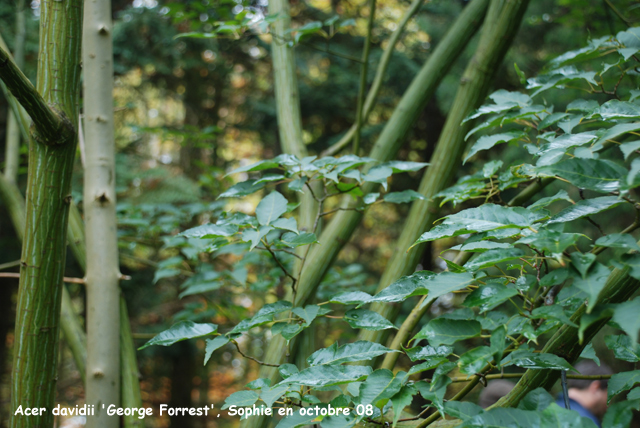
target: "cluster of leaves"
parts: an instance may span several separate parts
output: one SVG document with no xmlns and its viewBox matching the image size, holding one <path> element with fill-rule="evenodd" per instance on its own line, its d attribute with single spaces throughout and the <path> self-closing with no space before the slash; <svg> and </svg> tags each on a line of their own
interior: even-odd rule
<svg viewBox="0 0 640 428">
<path fill-rule="evenodd" d="M 393 409 L 393 425 L 418 393 L 443 416 L 447 414 L 463 420 L 463 426 L 592 426 L 575 412 L 559 408 L 545 391 L 532 391 L 517 409 L 482 410 L 472 404 L 443 400 L 450 384 L 512 366 L 528 370 L 574 370 L 568 361 L 544 350 L 544 337 L 565 325 L 579 329 L 581 336 L 592 323 L 603 320 L 625 333 L 606 336 L 605 343 L 619 360 L 640 363 L 638 308 L 640 298 L 617 304 L 602 304 L 603 292 L 613 268 L 625 269 L 633 278 L 640 279 L 640 249 L 631 233 L 640 226 L 639 221 L 608 226 L 606 235 L 592 217 L 606 211 L 637 212 L 640 208 L 631 191 L 639 184 L 640 161 L 634 134 L 640 127 L 640 104 L 634 103 L 640 92 L 625 85 L 635 77 L 640 30 L 632 28 L 615 36 L 592 41 L 589 46 L 556 59 L 544 75 L 527 80 L 530 93 L 499 91 L 489 96 L 492 102 L 472 114 L 468 120 L 491 115 L 469 133 L 507 128 L 479 138 L 466 158 L 505 142 L 521 145 L 533 158 L 532 162 L 505 166 L 502 161 L 487 162 L 479 173 L 463 178 L 439 195 L 446 201 L 467 205 L 480 197 L 484 203 L 445 217 L 442 222 L 421 236 L 414 245 L 441 239 L 466 239 L 450 249 L 473 254 L 464 264 L 447 261 L 448 271 L 437 273 L 423 271 L 404 277 L 373 296 L 360 290 L 340 293 L 316 305 L 295 308 L 286 300 L 269 304 L 225 334 L 219 334 L 215 325 L 179 324 L 157 336 L 147 344 L 169 344 L 185 338 L 215 336 L 207 340 L 207 360 L 214 351 L 255 327 L 270 324 L 272 332 L 290 340 L 333 308 L 346 307 L 342 316 L 331 316 L 357 329 L 395 329 L 394 323 L 362 307 L 372 302 L 402 302 L 414 296 L 426 296 L 419 305 L 428 305 L 448 292 L 464 295 L 463 307 L 427 322 L 403 349 L 391 349 L 376 343 L 361 341 L 320 349 L 307 358 L 308 367 L 301 369 L 287 363 L 278 367 L 283 380 L 273 385 L 266 379 L 258 379 L 228 398 L 224 406 L 254 404 L 298 406 L 309 404 L 357 409 L 371 405 L 374 413 L 324 417 L 294 415 L 280 421 L 281 428 L 319 423 L 323 428 L 349 427 L 366 418 L 375 419 Z M 359 170 L 370 159 L 352 157 L 299 160 L 287 155 L 241 168 L 233 172 L 252 172 L 277 168 L 283 170 L 237 184 L 223 196 L 243 196 L 262 189 L 267 183 L 286 184 L 294 193 L 306 186 L 313 193 L 313 181 L 322 183 L 323 195 L 313 194 L 318 201 L 345 193 L 360 201 L 359 209 L 377 201 L 408 202 L 422 197 L 415 193 L 363 194 L 365 181 L 383 185 L 393 172 L 418 170 L 422 164 L 393 162 Z M 283 217 L 295 208 L 275 190 L 262 199 L 254 216 L 234 214 L 216 222 L 183 232 L 182 236 L 206 238 L 214 250 L 235 240 L 267 250 L 285 274 L 296 284 L 278 251 L 316 243 L 315 231 L 299 231 L 293 217 Z M 628 391 L 627 399 L 612 406 L 604 418 L 605 427 L 621 426 L 640 403 L 640 370 L 613 375 L 608 386 L 608 400 Z M 534 101 L 542 92 L 586 81 L 584 90 L 605 99 L 574 100 L 563 113 Z M 523 208 L 502 203 L 501 193 L 522 185 L 542 186 L 552 180 L 564 188 Z M 370 359 L 392 352 L 402 352 L 414 363 L 407 373 L 346 364 Z M 571 231 L 581 218 L 597 225 L 598 238 Z M 597 60 L 614 57 L 595 71 L 580 71 L 571 64 Z M 322 404 L 314 392 L 336 390 L 332 402 Z M 454 346 L 462 341 L 482 344 L 455 355 Z M 587 343 L 581 357 L 597 360 L 593 347 Z M 430 370 L 431 379 L 416 381 L 411 375 Z M 576 310 L 586 304 L 585 316 Z M 454 369 L 464 377 L 451 376 Z"/>
</svg>

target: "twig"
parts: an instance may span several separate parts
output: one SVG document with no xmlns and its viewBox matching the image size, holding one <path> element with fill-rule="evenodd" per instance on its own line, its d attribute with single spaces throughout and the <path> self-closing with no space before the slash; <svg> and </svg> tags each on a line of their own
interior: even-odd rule
<svg viewBox="0 0 640 428">
<path fill-rule="evenodd" d="M 391 36 L 381 58 L 377 68 L 375 77 L 367 96 L 364 105 L 363 122 L 365 122 L 373 109 L 379 93 L 395 47 L 404 32 L 407 23 L 415 14 L 425 0 L 414 0 L 399 24 L 397 28 Z M 326 150 L 321 153 L 321 157 L 333 155 L 349 144 L 355 133 L 356 126 L 354 123 L 341 139 Z"/>
<path fill-rule="evenodd" d="M 270 249 L 275 252 L 284 252 L 286 253 L 294 256 L 301 260 L 304 258 L 292 251 L 285 249 L 272 249 L 274 248 Z M 257 246 L 254 248 L 261 250 L 269 250 L 265 247 L 263 247 Z"/>
<path fill-rule="evenodd" d="M 319 216 L 320 217 L 324 216 L 329 215 L 338 211 L 353 211 L 357 210 L 356 208 L 346 207 L 340 207 L 324 212 L 320 213 Z"/>
<path fill-rule="evenodd" d="M 245 358 L 249 359 L 261 365 L 272 367 L 279 367 L 279 365 L 277 364 L 272 364 L 263 362 L 257 359 L 242 352 L 236 340 L 231 340 L 231 341 L 235 346 L 239 354 Z"/>
<path fill-rule="evenodd" d="M 63 281 L 67 283 L 86 284 L 86 280 L 82 278 L 63 277 Z M 20 273 L 8 273 L 4 272 L 6 273 L 0 273 L 0 278 L 15 278 L 19 279 L 20 277 Z"/>
<path fill-rule="evenodd" d="M 297 280 L 286 268 L 277 257 L 275 253 L 268 243 L 265 239 L 262 239 L 262 243 L 264 244 L 265 248 L 272 256 L 272 257 L 276 262 L 285 275 L 289 277 L 293 282 L 292 283 L 292 288 L 295 292 L 296 288 Z"/>
<path fill-rule="evenodd" d="M 358 156 L 360 147 L 361 129 L 363 121 L 363 110 L 367 79 L 368 64 L 371 42 L 371 38 L 374 22 L 375 14 L 376 0 L 370 0 L 369 17 L 366 37 L 362 57 L 361 73 L 356 115 L 356 126 L 353 145 L 353 154 Z"/>
<path fill-rule="evenodd" d="M 0 264 L 0 270 L 2 270 L 18 266 L 20 265 L 21 260 L 17 260 L 15 261 L 9 262 L 2 264 Z"/>
</svg>

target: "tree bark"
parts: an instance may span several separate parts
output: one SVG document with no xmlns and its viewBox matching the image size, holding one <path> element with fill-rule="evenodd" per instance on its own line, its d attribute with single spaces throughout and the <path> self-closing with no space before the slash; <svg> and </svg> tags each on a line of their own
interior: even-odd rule
<svg viewBox="0 0 640 428">
<path fill-rule="evenodd" d="M 29 146 L 29 173 L 27 189 L 26 217 L 16 321 L 11 397 L 11 427 L 52 427 L 54 419 L 51 410 L 54 405 L 61 301 L 66 250 L 66 238 L 69 208 L 71 200 L 70 187 L 75 150 L 79 95 L 82 16 L 82 0 L 69 0 L 65 2 L 44 2 L 41 8 L 40 56 L 37 91 L 16 66 L 4 50 L 0 50 L 0 78 L 33 119 L 35 125 Z M 14 415 L 19 406 L 46 408 L 47 412 L 37 416 Z"/>
<path fill-rule="evenodd" d="M 107 0 L 90 0 L 85 2 L 83 41 L 85 169 L 84 180 L 84 206 L 87 265 L 86 276 L 87 304 L 87 346 L 86 403 L 97 407 L 95 416 L 86 420 L 89 428 L 117 428 L 120 424 L 119 417 L 108 416 L 100 405 L 120 404 L 120 301 L 115 182 L 115 153 L 113 107 L 113 67 L 111 2 Z"/>
</svg>

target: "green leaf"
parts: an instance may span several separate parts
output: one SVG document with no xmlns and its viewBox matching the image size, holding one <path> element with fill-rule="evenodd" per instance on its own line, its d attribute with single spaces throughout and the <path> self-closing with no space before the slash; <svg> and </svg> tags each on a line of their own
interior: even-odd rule
<svg viewBox="0 0 640 428">
<path fill-rule="evenodd" d="M 615 358 L 633 363 L 640 362 L 640 345 L 634 343 L 628 335 L 607 335 L 605 338 L 605 343 L 608 349 L 613 350 Z"/>
<path fill-rule="evenodd" d="M 288 218 L 280 218 L 276 220 L 272 223 L 272 226 L 277 229 L 286 230 L 290 231 L 294 233 L 298 234 L 298 231 L 296 219 L 292 217 Z"/>
<path fill-rule="evenodd" d="M 599 367 L 600 365 L 600 360 L 597 356 L 595 352 L 595 350 L 592 343 L 588 343 L 585 347 L 580 355 L 580 358 L 589 359 L 593 360 Z"/>
<path fill-rule="evenodd" d="M 308 415 L 306 412 L 303 416 L 299 411 L 294 411 L 292 415 L 286 416 L 280 420 L 276 426 L 276 428 L 298 428 L 306 426 L 314 425 L 315 421 L 321 417 L 314 415 L 316 414 Z"/>
<path fill-rule="evenodd" d="M 415 395 L 419 392 L 414 385 L 409 384 L 403 386 L 395 395 L 391 397 L 394 414 L 392 427 L 396 427 L 397 423 L 401 416 L 403 410 L 412 403 L 414 394 Z"/>
<path fill-rule="evenodd" d="M 595 263 L 593 267 L 589 271 L 585 278 L 578 276 L 574 277 L 573 285 L 588 294 L 587 312 L 590 313 L 597 301 L 598 296 L 605 285 L 610 272 L 610 270 L 605 266 L 599 263 Z"/>
<path fill-rule="evenodd" d="M 387 179 L 393 174 L 393 170 L 389 167 L 382 165 L 378 165 L 373 167 L 366 173 L 362 177 L 363 181 L 377 183 L 382 184 L 384 189 L 387 190 Z"/>
<path fill-rule="evenodd" d="M 256 180 L 248 180 L 243 182 L 238 183 L 232 186 L 224 192 L 219 195 L 218 198 L 239 197 L 247 196 L 256 192 L 264 188 L 266 183 L 257 183 Z"/>
<path fill-rule="evenodd" d="M 561 306 L 557 305 L 552 305 L 550 306 L 541 306 L 533 310 L 531 316 L 532 319 L 549 319 L 556 320 L 571 327 L 578 328 L 578 325 L 571 321 L 569 317 L 565 313 Z"/>
<path fill-rule="evenodd" d="M 450 361 L 445 357 L 429 357 L 425 361 L 421 363 L 416 365 L 412 365 L 407 375 L 411 375 L 425 371 L 434 369 L 445 363 L 447 363 Z"/>
<path fill-rule="evenodd" d="M 469 402 L 452 401 L 448 401 L 444 403 L 444 410 L 446 414 L 454 418 L 464 420 L 468 419 L 484 412 L 482 408 L 476 404 Z"/>
<path fill-rule="evenodd" d="M 458 245 L 450 248 L 450 250 L 455 250 L 469 252 L 483 252 L 487 250 L 498 249 L 508 249 L 513 248 L 513 245 L 508 243 L 501 243 L 490 241 L 477 241 Z M 442 252 L 446 252 L 446 250 Z"/>
<path fill-rule="evenodd" d="M 620 393 L 628 390 L 632 388 L 637 384 L 640 383 L 640 370 L 634 370 L 636 371 L 631 371 L 614 374 L 609 380 L 608 385 L 608 404 L 613 397 Z"/>
<path fill-rule="evenodd" d="M 183 236 L 187 238 L 204 238 L 227 237 L 231 236 L 238 232 L 238 226 L 231 224 L 222 225 L 212 224 L 206 224 L 189 229 L 179 234 L 179 236 Z"/>
<path fill-rule="evenodd" d="M 473 280 L 472 274 L 468 273 L 460 273 L 446 272 L 436 275 L 428 271 L 421 271 L 409 276 L 404 277 L 390 285 L 372 298 L 371 301 L 394 302 L 405 300 L 408 297 L 420 295 L 428 295 L 428 299 L 423 304 L 430 302 L 445 294 L 462 289 L 470 285 Z"/>
<path fill-rule="evenodd" d="M 366 406 L 370 404 L 377 408 L 381 408 L 385 406 L 391 397 L 400 391 L 402 384 L 402 378 L 404 373 L 401 371 L 397 377 L 388 369 L 379 369 L 372 372 L 360 386 L 358 400 L 359 404 Z"/>
<path fill-rule="evenodd" d="M 377 331 L 391 328 L 396 329 L 396 326 L 376 312 L 364 309 L 352 309 L 346 313 L 344 319 L 353 329 L 361 329 Z"/>
<path fill-rule="evenodd" d="M 536 412 L 528 411 L 512 408 L 502 408 L 498 407 L 489 411 L 486 411 L 464 421 L 460 428 L 537 428 L 541 427 L 540 417 Z"/>
<path fill-rule="evenodd" d="M 261 171 L 262 170 L 276 168 L 280 165 L 275 159 L 273 160 L 262 160 L 258 162 L 252 164 L 239 167 L 226 174 L 226 176 L 241 172 Z"/>
<path fill-rule="evenodd" d="M 626 401 L 615 403 L 608 408 L 603 418 L 602 424 L 603 428 L 630 428 L 633 417 L 633 410 L 638 410 L 640 401 L 636 400 L 631 401 Z"/>
<path fill-rule="evenodd" d="M 287 379 L 295 374 L 299 373 L 299 371 L 297 367 L 293 364 L 285 363 L 286 364 L 281 364 L 278 368 L 278 370 L 280 374 L 283 379 Z"/>
<path fill-rule="evenodd" d="M 317 237 L 314 233 L 306 232 L 302 232 L 298 234 L 290 232 L 288 232 L 281 237 L 281 241 L 284 245 L 289 247 L 294 248 L 315 243 L 318 243 Z"/>
<path fill-rule="evenodd" d="M 356 341 L 358 342 L 350 343 L 339 347 L 336 341 L 329 347 L 315 351 L 307 360 L 308 366 L 327 365 L 338 365 L 347 362 L 352 362 L 368 360 L 390 352 L 400 352 L 386 347 L 377 343 L 366 341 Z"/>
<path fill-rule="evenodd" d="M 154 284 L 158 282 L 159 280 L 176 276 L 180 274 L 182 270 L 171 268 L 167 269 L 160 269 L 155 272 L 154 277 L 152 283 Z"/>
<path fill-rule="evenodd" d="M 419 170 L 430 164 L 428 163 L 421 162 L 399 161 L 390 161 L 382 164 L 382 166 L 388 167 L 392 169 L 393 173 L 410 172 L 414 172 Z"/>
<path fill-rule="evenodd" d="M 246 319 L 242 321 L 231 330 L 230 334 L 233 334 L 245 332 L 257 326 L 265 324 L 273 321 L 273 315 L 290 310 L 293 305 L 287 301 L 279 301 L 274 303 L 265 305 L 250 319 Z"/>
<path fill-rule="evenodd" d="M 553 203 L 558 201 L 563 200 L 573 203 L 572 199 L 569 197 L 568 193 L 564 190 L 560 190 L 555 195 L 548 197 L 542 198 L 529 206 L 528 209 L 532 210 L 536 210 L 547 206 Z"/>
<path fill-rule="evenodd" d="M 253 250 L 268 233 L 273 230 L 273 226 L 260 226 L 259 229 L 247 229 L 242 232 L 242 236 L 241 240 L 244 242 L 251 242 L 250 250 Z"/>
<path fill-rule="evenodd" d="M 436 347 L 429 345 L 425 345 L 427 346 L 422 346 L 410 348 L 406 350 L 408 357 L 413 361 L 429 359 L 433 357 L 446 357 L 453 353 L 453 346 L 444 346 L 444 345 Z"/>
<path fill-rule="evenodd" d="M 256 216 L 260 225 L 269 225 L 276 220 L 287 211 L 287 199 L 278 192 L 274 191 L 261 200 L 256 209 Z"/>
<path fill-rule="evenodd" d="M 195 323 L 191 321 L 180 321 L 168 329 L 158 334 L 137 350 L 140 350 L 153 345 L 169 346 L 177 342 L 189 339 L 207 336 L 217 332 L 218 325 L 206 323 Z"/>
<path fill-rule="evenodd" d="M 626 142 L 619 145 L 619 149 L 623 152 L 625 160 L 633 153 L 640 149 L 640 140 L 634 140 L 636 141 Z"/>
<path fill-rule="evenodd" d="M 473 232 L 481 232 L 490 231 L 498 229 L 517 228 L 527 228 L 533 226 L 534 223 L 546 217 L 546 214 L 539 212 L 534 212 L 524 208 L 518 207 L 508 207 L 492 204 L 484 204 L 479 207 L 464 210 L 456 214 L 446 217 L 442 224 L 423 234 L 413 245 L 438 239 L 443 238 L 456 236 Z"/>
<path fill-rule="evenodd" d="M 561 211 L 550 219 L 547 224 L 570 222 L 571 221 L 602 212 L 624 203 L 624 201 L 614 196 L 605 196 L 591 199 L 582 200 L 573 205 L 568 207 Z"/>
<path fill-rule="evenodd" d="M 583 423 L 583 419 L 578 412 L 569 410 L 562 407 L 555 403 L 551 403 L 542 413 L 541 418 L 541 427 L 582 428 L 586 428 Z"/>
<path fill-rule="evenodd" d="M 596 240 L 594 246 L 599 247 L 620 248 L 628 251 L 633 250 L 640 251 L 640 247 L 632 235 L 625 233 L 613 233 L 602 237 Z"/>
<path fill-rule="evenodd" d="M 302 190 L 308 180 L 308 177 L 304 176 L 299 178 L 298 178 L 291 181 L 288 185 L 288 187 L 291 191 L 303 193 L 303 191 Z"/>
<path fill-rule="evenodd" d="M 638 344 L 638 334 L 640 331 L 640 317 L 638 313 L 640 306 L 640 295 L 633 300 L 621 303 L 615 308 L 612 320 L 620 326 L 623 331 L 625 331 L 634 343 Z"/>
<path fill-rule="evenodd" d="M 328 302 L 348 305 L 355 304 L 361 305 L 369 302 L 372 296 L 367 293 L 360 291 L 352 291 L 350 292 L 343 292 L 338 294 L 331 298 L 332 299 Z"/>
<path fill-rule="evenodd" d="M 494 266 L 499 263 L 521 258 L 525 255 L 524 251 L 517 248 L 510 248 L 508 249 L 498 249 L 490 250 L 481 254 L 467 262 L 464 266 L 465 269 L 469 271 L 474 271 Z"/>
<path fill-rule="evenodd" d="M 222 410 L 228 409 L 229 407 L 233 405 L 241 407 L 251 406 L 256 403 L 259 398 L 259 394 L 254 391 L 239 391 L 232 394 L 226 399 L 224 404 Z"/>
<path fill-rule="evenodd" d="M 351 413 L 347 416 L 342 414 L 333 416 L 328 416 L 324 417 L 320 423 L 321 428 L 351 428 L 356 424 L 357 420 L 355 416 Z"/>
<path fill-rule="evenodd" d="M 624 134 L 631 132 L 636 131 L 640 129 L 640 122 L 631 123 L 619 124 L 614 126 L 606 131 L 594 144 L 594 149 L 599 149 L 599 146 L 601 146 L 608 140 L 614 140 Z"/>
<path fill-rule="evenodd" d="M 585 278 L 590 268 L 596 260 L 596 255 L 591 253 L 585 253 L 575 252 L 570 255 L 572 264 L 575 269 L 579 272 L 582 278 Z"/>
<path fill-rule="evenodd" d="M 607 193 L 618 190 L 627 172 L 625 168 L 609 160 L 593 159 L 582 159 L 573 157 L 551 165 L 540 167 L 536 169 L 539 175 L 553 176 L 558 176 L 568 181 L 577 187 Z"/>
<path fill-rule="evenodd" d="M 376 201 L 380 195 L 380 193 L 367 193 L 363 198 L 363 202 L 367 205 L 369 205 L 375 202 L 377 202 Z"/>
<path fill-rule="evenodd" d="M 498 306 L 512 297 L 518 294 L 518 292 L 515 288 L 507 287 L 503 285 L 492 283 L 490 283 L 475 290 L 466 297 L 463 303 L 464 307 L 478 307 L 480 310 L 480 314 L 486 312 Z"/>
<path fill-rule="evenodd" d="M 254 390 L 269 390 L 269 389 L 271 385 L 271 380 L 267 378 L 258 378 L 253 381 L 249 382 L 246 386 L 248 388 Z"/>
<path fill-rule="evenodd" d="M 230 342 L 230 339 L 226 336 L 218 336 L 214 338 L 206 340 L 205 356 L 204 361 L 204 365 L 206 365 L 211 356 L 212 356 L 213 352 Z"/>
<path fill-rule="evenodd" d="M 531 232 L 516 242 L 515 244 L 526 244 L 538 250 L 552 254 L 560 254 L 571 246 L 575 245 L 580 237 L 584 237 L 584 235 L 576 233 L 565 233 L 547 229 L 542 229 L 537 233 Z"/>
<path fill-rule="evenodd" d="M 564 370 L 566 371 L 574 369 L 565 359 L 556 355 L 547 353 L 536 353 L 528 351 L 516 351 L 502 359 L 501 366 L 506 367 L 512 365 L 528 369 L 541 369 Z"/>
<path fill-rule="evenodd" d="M 522 399 L 518 405 L 518 409 L 540 412 L 549 406 L 550 404 L 555 402 L 555 400 L 544 388 L 538 387 L 530 392 Z"/>
<path fill-rule="evenodd" d="M 280 398 L 288 389 L 290 385 L 283 385 L 279 384 L 274 386 L 267 390 L 262 390 L 260 393 L 260 399 L 264 402 L 267 407 L 272 407 L 274 402 Z"/>
<path fill-rule="evenodd" d="M 508 143 L 515 140 L 522 139 L 526 138 L 526 134 L 521 131 L 514 131 L 510 132 L 486 136 L 480 137 L 476 142 L 471 148 L 464 159 L 462 164 L 466 163 L 467 160 L 480 151 L 487 150 L 493 147 L 498 144 L 503 143 Z"/>
<path fill-rule="evenodd" d="M 423 381 L 418 382 L 415 384 L 423 398 L 432 402 L 432 405 L 438 410 L 443 418 L 445 416 L 444 405 L 444 397 L 446 393 L 447 387 L 451 382 L 450 378 L 446 376 L 442 376 L 436 381 L 430 383 Z"/>
<path fill-rule="evenodd" d="M 352 365 L 346 366 L 324 365 L 318 365 L 303 370 L 296 374 L 294 374 L 281 382 L 281 384 L 288 384 L 301 385 L 313 387 L 322 387 L 360 381 L 364 380 L 371 372 L 371 368 L 367 366 L 360 366 Z"/>
<path fill-rule="evenodd" d="M 419 193 L 413 190 L 404 190 L 406 191 L 386 193 L 383 197 L 383 201 L 390 203 L 397 203 L 395 204 L 412 202 L 416 200 L 423 200 L 426 198 Z"/>
<path fill-rule="evenodd" d="M 458 341 L 474 337 L 479 336 L 481 332 L 481 324 L 474 320 L 455 320 L 449 319 L 437 318 L 432 320 L 417 333 L 413 340 L 427 339 L 430 345 L 436 347 L 442 344 L 452 345 Z"/>
<path fill-rule="evenodd" d="M 493 359 L 493 351 L 490 347 L 484 346 L 479 346 L 461 355 L 458 361 L 458 365 L 460 368 L 460 372 L 467 375 L 471 375 L 477 373 Z"/>
<path fill-rule="evenodd" d="M 318 314 L 320 307 L 316 305 L 309 305 L 303 308 L 299 307 L 292 308 L 292 312 L 301 318 L 304 319 L 307 324 L 311 324 Z"/>
</svg>

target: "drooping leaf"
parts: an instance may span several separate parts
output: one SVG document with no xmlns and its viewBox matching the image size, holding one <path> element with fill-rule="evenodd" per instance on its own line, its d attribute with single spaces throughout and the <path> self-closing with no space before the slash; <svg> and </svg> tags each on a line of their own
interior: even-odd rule
<svg viewBox="0 0 640 428">
<path fill-rule="evenodd" d="M 453 347 L 443 345 L 435 347 L 430 345 L 421 346 L 410 348 L 406 350 L 407 356 L 413 361 L 423 360 L 428 359 L 434 357 L 446 357 L 453 353 Z"/>
<path fill-rule="evenodd" d="M 256 180 L 249 180 L 235 184 L 228 189 L 224 192 L 219 195 L 218 198 L 239 197 L 247 196 L 256 192 L 264 188 L 266 183 L 257 183 Z"/>
<path fill-rule="evenodd" d="M 428 295 L 428 299 L 423 303 L 434 300 L 441 296 L 450 292 L 460 290 L 471 284 L 473 280 L 473 275 L 469 273 L 464 273 L 444 272 L 436 275 L 428 271 L 422 271 L 403 278 L 393 283 L 372 298 L 371 301 L 394 302 L 405 300 L 408 297 L 420 295 Z"/>
<path fill-rule="evenodd" d="M 633 363 L 640 362 L 640 345 L 633 343 L 630 337 L 626 335 L 607 335 L 605 338 L 605 343 L 608 349 L 613 351 L 615 358 Z"/>
<path fill-rule="evenodd" d="M 222 410 L 228 409 L 232 405 L 239 407 L 251 406 L 256 403 L 259 398 L 259 394 L 254 391 L 249 391 L 245 390 L 243 391 L 239 391 L 232 394 L 226 399 L 224 404 Z"/>
<path fill-rule="evenodd" d="M 636 241 L 631 234 L 612 233 L 597 239 L 594 245 L 597 247 L 601 247 L 618 248 L 626 250 L 633 250 L 640 251 L 640 246 L 636 242 Z"/>
<path fill-rule="evenodd" d="M 497 144 L 506 143 L 526 137 L 526 133 L 519 131 L 510 132 L 486 136 L 480 137 L 477 142 L 473 145 L 463 160 L 463 165 L 470 158 L 478 152 L 480 151 L 487 150 L 493 147 Z"/>
<path fill-rule="evenodd" d="M 446 376 L 442 376 L 437 380 L 435 380 L 431 383 L 423 381 L 418 382 L 415 384 L 423 398 L 432 402 L 432 404 L 438 411 L 443 418 L 445 416 L 444 403 L 444 397 L 446 393 L 447 387 L 451 382 L 450 378 Z"/>
<path fill-rule="evenodd" d="M 372 296 L 367 293 L 360 291 L 350 291 L 341 293 L 331 298 L 330 302 L 335 303 L 348 305 L 355 304 L 359 305 L 364 304 L 369 302 Z"/>
<path fill-rule="evenodd" d="M 542 198 L 532 204 L 527 208 L 534 211 L 538 209 L 543 208 L 553 203 L 558 201 L 563 200 L 573 203 L 572 199 L 571 199 L 568 194 L 565 190 L 561 190 L 553 196 Z"/>
<path fill-rule="evenodd" d="M 296 307 L 292 309 L 292 312 L 301 318 L 304 319 L 307 324 L 311 324 L 311 323 L 317 316 L 319 312 L 320 307 L 316 305 L 308 305 L 304 308 L 300 307 Z"/>
<path fill-rule="evenodd" d="M 272 226 L 277 229 L 287 230 L 294 233 L 298 234 L 298 229 L 296 220 L 293 216 L 289 218 L 279 218 L 272 223 Z"/>
<path fill-rule="evenodd" d="M 637 411 L 640 405 L 640 401 L 639 400 L 616 402 L 608 408 L 603 418 L 602 424 L 603 428 L 630 428 L 633 417 L 633 410 Z"/>
<path fill-rule="evenodd" d="M 256 216 L 260 225 L 269 225 L 279 218 L 283 214 L 287 212 L 287 199 L 278 192 L 274 191 L 261 200 L 256 209 Z"/>
<path fill-rule="evenodd" d="M 581 416 L 578 412 L 569 410 L 562 407 L 555 403 L 551 403 L 541 414 L 541 426 L 546 427 L 578 428 L 587 428 Z M 591 426 L 596 425 L 592 423 Z"/>
<path fill-rule="evenodd" d="M 217 332 L 218 325 L 206 323 L 195 323 L 191 321 L 180 321 L 168 329 L 158 334 L 138 349 L 140 350 L 152 345 L 169 346 L 177 342 L 189 339 L 207 336 Z"/>
<path fill-rule="evenodd" d="M 634 343 L 638 345 L 638 335 L 640 331 L 640 314 L 638 313 L 640 306 L 640 296 L 633 299 L 633 300 L 621 303 L 615 308 L 612 320 L 618 324 L 627 334 Z"/>
<path fill-rule="evenodd" d="M 571 321 L 569 317 L 565 313 L 561 306 L 555 305 L 549 306 L 542 306 L 535 308 L 532 312 L 532 319 L 549 319 L 556 320 L 571 327 L 578 328 L 578 325 Z"/>
<path fill-rule="evenodd" d="M 321 349 L 313 353 L 307 360 L 308 366 L 325 365 L 337 365 L 349 362 L 363 361 L 371 359 L 389 352 L 399 352 L 386 347 L 377 343 L 366 341 L 357 341 L 357 342 L 346 344 L 339 347 L 335 342 L 330 347 Z"/>
<path fill-rule="evenodd" d="M 556 355 L 547 353 L 536 353 L 528 351 L 516 351 L 502 359 L 501 366 L 506 367 L 512 365 L 528 369 L 545 369 L 562 370 L 566 371 L 574 369 L 565 359 Z"/>
<path fill-rule="evenodd" d="M 432 320 L 415 335 L 414 340 L 427 339 L 430 345 L 436 347 L 442 344 L 452 345 L 458 341 L 478 336 L 481 332 L 481 327 L 480 323 L 474 320 L 457 320 L 437 318 Z"/>
<path fill-rule="evenodd" d="M 609 380 L 608 385 L 608 404 L 613 397 L 620 393 L 628 390 L 634 387 L 636 384 L 640 383 L 640 370 L 634 370 L 636 371 L 631 371 L 619 373 L 614 374 Z"/>
<path fill-rule="evenodd" d="M 529 233 L 525 236 L 516 242 L 516 244 L 526 244 L 538 250 L 552 254 L 560 254 L 570 247 L 576 244 L 579 238 L 585 236 L 578 233 L 565 233 L 547 229 L 543 229 L 536 233 Z"/>
<path fill-rule="evenodd" d="M 214 351 L 220 348 L 230 342 L 230 339 L 226 336 L 222 335 L 216 337 L 212 339 L 207 339 L 206 342 L 204 364 L 205 366 L 212 355 Z"/>
<path fill-rule="evenodd" d="M 412 403 L 413 397 L 419 392 L 414 385 L 409 384 L 403 386 L 395 395 L 391 397 L 391 401 L 393 406 L 394 415 L 392 428 L 396 426 L 401 416 L 403 410 Z"/>
<path fill-rule="evenodd" d="M 358 400 L 359 404 L 366 405 L 370 404 L 377 408 L 381 408 L 386 405 L 390 398 L 400 391 L 402 384 L 402 378 L 404 373 L 401 371 L 397 377 L 389 369 L 379 369 L 372 372 L 360 386 Z"/>
<path fill-rule="evenodd" d="M 538 387 L 530 392 L 522 399 L 518 405 L 518 409 L 540 412 L 547 408 L 551 403 L 555 402 L 555 400 L 544 388 Z"/>
<path fill-rule="evenodd" d="M 590 312 L 595 305 L 600 292 L 604 287 L 611 271 L 605 266 L 596 262 L 584 278 L 575 275 L 573 285 L 586 293 L 589 297 L 588 299 L 587 312 Z"/>
<path fill-rule="evenodd" d="M 310 232 L 301 232 L 298 234 L 290 232 L 286 232 L 281 238 L 281 242 L 286 246 L 291 248 L 295 248 L 300 246 L 312 244 L 318 242 L 317 238 L 315 234 Z"/>
</svg>

